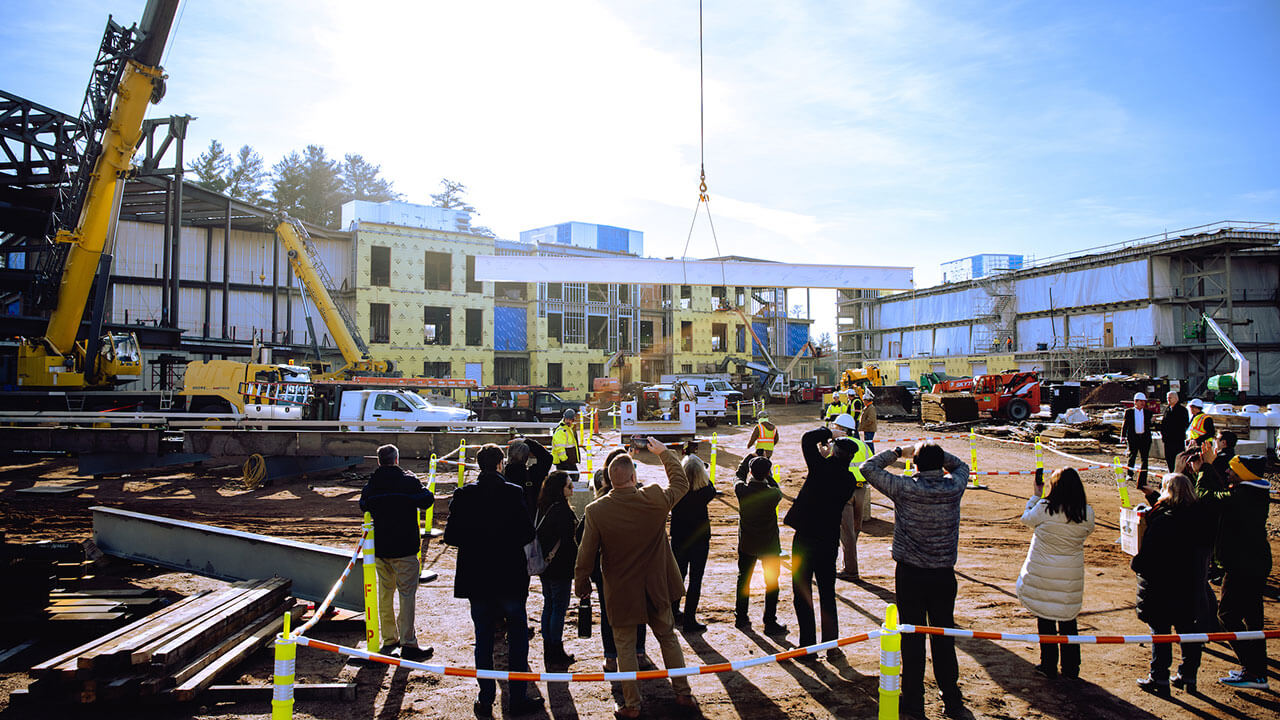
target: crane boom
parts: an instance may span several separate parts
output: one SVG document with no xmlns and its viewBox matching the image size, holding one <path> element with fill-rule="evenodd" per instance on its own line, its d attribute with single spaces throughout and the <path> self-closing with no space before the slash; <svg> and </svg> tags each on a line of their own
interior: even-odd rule
<svg viewBox="0 0 1280 720">
<path fill-rule="evenodd" d="M 1250 363 L 1244 355 L 1229 338 L 1214 319 L 1206 314 L 1202 314 L 1205 323 L 1212 331 L 1231 357 L 1237 362 L 1236 372 L 1230 374 L 1235 378 L 1237 390 L 1246 394 L 1249 390 Z"/>
<path fill-rule="evenodd" d="M 139 39 L 124 62 L 111 111 L 75 228 L 59 230 L 54 241 L 69 246 L 57 289 L 56 300 L 44 337 L 24 339 L 19 349 L 18 378 L 20 385 L 74 387 L 112 384 L 117 376 L 138 376 L 141 371 L 141 359 L 136 337 L 125 335 L 111 337 L 102 347 L 102 358 L 88 358 L 85 344 L 76 341 L 87 302 L 104 255 L 119 202 L 118 187 L 129 168 L 140 138 L 143 119 L 148 105 L 162 98 L 165 76 L 159 64 L 179 0 L 149 0 L 138 32 Z"/>
<path fill-rule="evenodd" d="M 389 374 L 393 369 L 391 362 L 372 360 L 367 346 L 345 308 L 335 299 L 332 281 L 307 231 L 300 221 L 285 215 L 275 230 L 286 249 L 289 262 L 303 286 L 305 292 L 317 309 L 345 361 L 344 367 L 333 373 L 334 377 L 349 377 L 356 374 L 367 375 Z M 324 380 L 330 376 L 318 376 Z"/>
</svg>

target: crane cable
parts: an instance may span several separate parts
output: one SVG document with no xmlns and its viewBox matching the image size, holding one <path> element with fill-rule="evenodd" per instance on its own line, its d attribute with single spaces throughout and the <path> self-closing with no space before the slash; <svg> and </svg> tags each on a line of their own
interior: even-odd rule
<svg viewBox="0 0 1280 720">
<path fill-rule="evenodd" d="M 698 13 L 699 89 L 699 107 L 700 175 L 698 199 L 694 209 L 689 231 L 682 254 L 682 278 L 687 285 L 687 255 L 699 208 L 706 203 L 706 214 L 717 256 L 722 257 L 713 220 L 710 213 L 708 187 L 706 182 L 705 163 L 705 89 L 703 35 L 703 1 L 699 0 Z M 727 284 L 723 259 L 720 263 L 723 286 Z"/>
</svg>

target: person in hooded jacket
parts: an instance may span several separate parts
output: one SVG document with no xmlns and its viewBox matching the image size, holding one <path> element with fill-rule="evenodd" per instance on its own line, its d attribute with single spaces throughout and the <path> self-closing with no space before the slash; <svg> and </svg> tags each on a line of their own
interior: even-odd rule
<svg viewBox="0 0 1280 720">
<path fill-rule="evenodd" d="M 1145 515 L 1146 527 L 1138 552 L 1130 563 L 1137 577 L 1137 612 L 1139 619 L 1148 624 L 1153 634 L 1166 634 L 1174 630 L 1181 634 L 1199 631 L 1196 594 L 1201 591 L 1197 563 L 1197 547 L 1211 544 L 1212 528 L 1205 518 L 1202 505 L 1198 503 L 1192 481 L 1183 473 L 1168 473 L 1162 477 L 1161 489 L 1154 505 Z M 1170 643 L 1152 643 L 1149 675 L 1136 682 L 1142 690 L 1167 697 L 1171 684 L 1193 693 L 1204 643 L 1182 643 L 1181 648 L 1181 663 L 1176 677 L 1171 681 L 1169 674 L 1172 661 L 1172 648 Z"/>
<path fill-rule="evenodd" d="M 565 652 L 563 641 L 565 618 L 569 606 L 578 544 L 574 533 L 578 520 L 568 501 L 573 491 L 573 485 L 569 475 L 561 470 L 547 476 L 541 487 L 535 518 L 535 529 L 548 566 L 540 576 L 544 601 L 541 623 L 544 648 L 544 661 L 549 666 L 567 667 L 575 661 L 575 657 Z"/>
<path fill-rule="evenodd" d="M 715 488 L 710 482 L 706 466 L 696 454 L 697 440 L 685 444 L 681 463 L 690 484 L 690 489 L 671 510 L 669 535 L 673 552 L 682 577 L 688 581 L 683 614 L 679 610 L 679 602 L 673 604 L 673 616 L 687 634 L 706 630 L 706 625 L 698 622 L 696 617 L 710 545 L 711 529 L 707 506 L 715 496 Z"/>
<path fill-rule="evenodd" d="M 613 631 L 604 601 L 605 596 L 599 555 L 597 554 L 590 578 L 596 590 L 598 601 L 601 641 L 604 660 L 603 666 L 604 672 L 616 672 L 618 665 L 616 644 Z M 628 454 L 628 448 L 616 448 L 609 453 L 601 467 L 595 470 L 593 478 L 594 495 L 597 499 L 609 493 L 612 488 L 607 471 L 609 464 L 618 456 Z M 644 624 L 638 624 L 636 631 L 636 650 L 638 666 L 644 671 L 656 667 L 647 656 L 645 649 L 646 641 L 646 630 Z M 585 528 L 584 522 L 580 520 L 575 530 L 575 542 L 580 544 Z"/>
<path fill-rule="evenodd" d="M 1068 468 L 1052 472 L 1046 494 L 1039 474 L 1034 481 L 1032 495 L 1021 518 L 1034 534 L 1016 584 L 1018 596 L 1023 605 L 1037 617 L 1039 635 L 1074 635 L 1078 633 L 1077 619 L 1082 603 L 1084 579 L 1084 542 L 1094 529 L 1095 517 L 1077 470 Z M 1037 671 L 1049 678 L 1057 677 L 1060 654 L 1062 676 L 1073 679 L 1080 675 L 1080 646 L 1072 644 L 1059 645 L 1042 643 L 1040 647 L 1041 661 Z"/>
<path fill-rule="evenodd" d="M 765 635 L 786 635 L 787 628 L 777 622 L 777 610 L 780 591 L 781 549 L 776 510 L 783 494 L 771 477 L 772 462 L 767 458 L 759 456 L 746 456 L 738 468 L 735 492 L 739 505 L 738 542 L 738 570 L 735 609 L 735 625 L 741 629 L 749 628 L 749 589 L 756 562 L 760 560 L 763 570 L 766 590 L 763 620 Z"/>
</svg>

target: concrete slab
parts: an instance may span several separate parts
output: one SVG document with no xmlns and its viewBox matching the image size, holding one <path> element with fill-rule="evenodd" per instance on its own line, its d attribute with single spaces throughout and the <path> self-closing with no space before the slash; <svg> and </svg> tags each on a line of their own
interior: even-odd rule
<svg viewBox="0 0 1280 720">
<path fill-rule="evenodd" d="M 674 260 L 629 257 L 607 258 L 586 258 L 531 256 L 476 256 L 475 274 L 476 280 L 493 281 L 527 282 L 532 278 L 542 282 L 616 282 L 616 278 L 627 278 L 627 282 L 641 284 L 686 284 L 690 285 L 899 290 L 912 290 L 913 269 L 909 267 L 856 266 L 742 261 Z"/>
</svg>

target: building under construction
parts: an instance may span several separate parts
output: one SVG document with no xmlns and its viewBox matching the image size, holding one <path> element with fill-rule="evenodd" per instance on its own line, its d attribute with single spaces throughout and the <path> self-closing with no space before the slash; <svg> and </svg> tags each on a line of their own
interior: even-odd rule
<svg viewBox="0 0 1280 720">
<path fill-rule="evenodd" d="M 1144 373 L 1183 380 L 1191 393 L 1204 393 L 1208 377 L 1234 370 L 1233 363 L 1218 340 L 1203 327 L 1202 314 L 1214 318 L 1251 362 L 1251 396 L 1280 394 L 1280 225 L 1273 223 L 1221 222 L 1061 256 L 1042 258 L 1027 265 L 969 280 L 892 295 L 842 290 L 838 296 L 838 354 L 842 367 L 876 364 L 893 380 L 915 379 L 929 371 L 964 376 L 1021 369 L 1041 371 L 1046 379 L 1075 380 L 1108 372 Z"/>
</svg>

